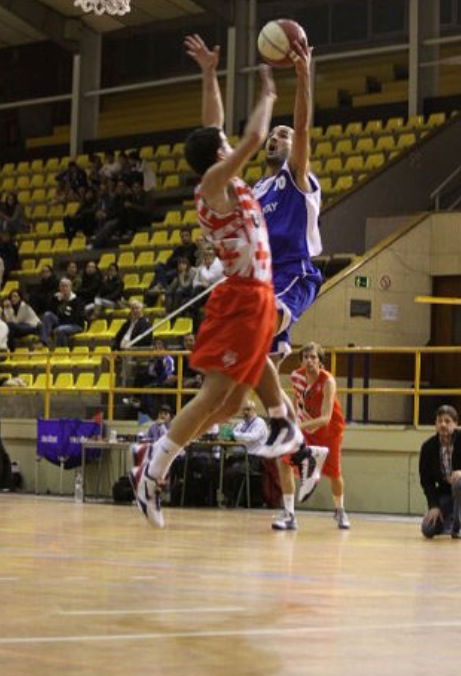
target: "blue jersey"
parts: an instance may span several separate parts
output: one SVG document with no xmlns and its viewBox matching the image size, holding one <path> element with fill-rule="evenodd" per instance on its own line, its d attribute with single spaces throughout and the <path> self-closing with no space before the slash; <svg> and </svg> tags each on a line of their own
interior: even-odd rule
<svg viewBox="0 0 461 676">
<path fill-rule="evenodd" d="M 289 266 L 298 274 L 309 274 L 312 270 L 311 257 L 321 254 L 322 247 L 318 223 L 321 199 L 321 192 L 319 184 L 314 175 L 310 173 L 308 177 L 312 192 L 304 192 L 296 184 L 286 161 L 277 174 L 260 180 L 255 184 L 253 191 L 262 208 L 267 224 L 274 271 L 280 266 Z"/>
</svg>

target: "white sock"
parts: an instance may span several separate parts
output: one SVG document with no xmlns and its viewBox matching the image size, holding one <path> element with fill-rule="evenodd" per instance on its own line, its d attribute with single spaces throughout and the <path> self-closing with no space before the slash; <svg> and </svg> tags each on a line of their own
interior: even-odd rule
<svg viewBox="0 0 461 676">
<path fill-rule="evenodd" d="M 268 409 L 268 413 L 271 418 L 286 418 L 288 414 L 287 408 L 285 403 L 282 403 L 281 405 L 273 407 L 269 407 Z"/>
<path fill-rule="evenodd" d="M 174 442 L 166 435 L 162 437 L 156 442 L 154 444 L 152 458 L 149 463 L 148 469 L 148 473 L 150 476 L 160 480 L 164 479 L 173 461 L 181 451 L 182 447 Z"/>
<path fill-rule="evenodd" d="M 340 495 L 340 496 L 333 495 L 333 499 L 334 503 L 336 509 L 344 509 L 344 495 Z"/>
<path fill-rule="evenodd" d="M 294 504 L 295 498 L 294 494 L 283 494 L 283 501 L 284 509 L 291 514 L 294 514 Z"/>
</svg>

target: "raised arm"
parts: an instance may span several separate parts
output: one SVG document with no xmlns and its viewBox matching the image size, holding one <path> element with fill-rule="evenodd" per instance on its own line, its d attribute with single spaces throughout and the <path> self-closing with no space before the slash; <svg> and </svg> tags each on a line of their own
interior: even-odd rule
<svg viewBox="0 0 461 676">
<path fill-rule="evenodd" d="M 246 162 L 263 143 L 268 133 L 274 103 L 276 99 L 276 91 L 270 67 L 266 65 L 260 65 L 261 86 L 260 97 L 247 123 L 240 141 L 233 151 L 228 145 L 226 155 L 209 169 L 204 176 L 202 182 L 202 192 L 209 199 L 224 189 L 230 179 L 238 174 Z"/>
<path fill-rule="evenodd" d="M 310 119 L 310 101 L 311 95 L 310 78 L 311 58 L 312 48 L 303 45 L 297 42 L 295 47 L 299 57 L 295 62 L 295 66 L 297 82 L 296 89 L 294 109 L 294 130 L 292 150 L 289 162 L 291 170 L 298 186 L 305 191 L 310 190 L 310 186 L 307 177 L 309 171 L 310 157 L 310 139 L 309 135 Z"/>
<path fill-rule="evenodd" d="M 209 50 L 202 39 L 197 33 L 186 37 L 184 42 L 187 54 L 196 61 L 202 71 L 202 124 L 204 127 L 209 126 L 215 126 L 222 129 L 224 122 L 224 109 L 217 76 L 217 69 L 219 58 L 220 46 L 214 46 L 212 50 Z"/>
</svg>

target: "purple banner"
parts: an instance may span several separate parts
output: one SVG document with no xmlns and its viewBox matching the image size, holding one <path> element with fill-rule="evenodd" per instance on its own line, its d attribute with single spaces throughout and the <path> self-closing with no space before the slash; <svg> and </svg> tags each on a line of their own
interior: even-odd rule
<svg viewBox="0 0 461 676">
<path fill-rule="evenodd" d="M 81 462 L 81 445 L 83 441 L 101 436 L 102 426 L 99 422 L 83 421 L 76 419 L 48 420 L 37 419 L 37 455 L 45 458 L 54 464 L 59 465 L 63 462 L 65 468 L 69 469 L 79 466 Z M 88 448 L 86 452 L 86 460 L 91 461 L 99 458 L 100 450 Z"/>
</svg>

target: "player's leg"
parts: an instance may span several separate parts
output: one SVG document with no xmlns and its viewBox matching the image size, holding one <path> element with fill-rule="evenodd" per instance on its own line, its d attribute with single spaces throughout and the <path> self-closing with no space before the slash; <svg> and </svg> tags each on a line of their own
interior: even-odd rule
<svg viewBox="0 0 461 676">
<path fill-rule="evenodd" d="M 289 463 L 288 459 L 286 457 L 277 459 L 277 464 L 282 494 L 282 498 L 283 508 L 281 514 L 274 519 L 272 523 L 272 529 L 277 530 L 297 530 L 297 524 L 295 514 L 295 470 Z"/>
<path fill-rule="evenodd" d="M 329 453 L 322 472 L 329 477 L 330 481 L 333 500 L 335 508 L 334 517 L 340 529 L 350 529 L 350 522 L 344 507 L 344 481 L 341 469 L 341 450 L 342 434 L 329 441 Z"/>
</svg>

